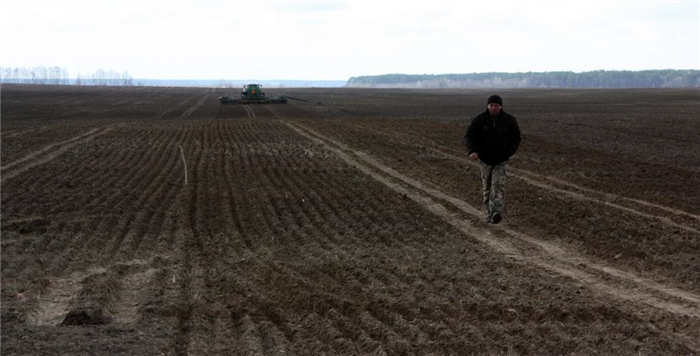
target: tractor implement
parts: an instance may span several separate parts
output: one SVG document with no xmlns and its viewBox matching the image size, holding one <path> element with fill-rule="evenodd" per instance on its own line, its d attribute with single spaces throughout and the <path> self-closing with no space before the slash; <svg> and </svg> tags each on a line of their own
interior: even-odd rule
<svg viewBox="0 0 700 356">
<path fill-rule="evenodd" d="M 233 98 L 226 96 L 219 97 L 220 104 L 241 104 L 245 105 L 250 104 L 286 104 L 288 100 L 284 97 L 267 97 L 265 93 L 260 89 L 262 85 L 258 84 L 249 84 L 244 86 L 240 98 Z"/>
</svg>

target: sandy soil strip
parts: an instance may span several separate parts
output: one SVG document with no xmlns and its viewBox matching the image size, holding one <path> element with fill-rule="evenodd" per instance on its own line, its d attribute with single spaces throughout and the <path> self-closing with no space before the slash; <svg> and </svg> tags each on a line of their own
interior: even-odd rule
<svg viewBox="0 0 700 356">
<path fill-rule="evenodd" d="M 691 293 L 657 283 L 614 268 L 590 261 L 579 255 L 548 242 L 542 241 L 515 231 L 505 226 L 493 226 L 514 237 L 537 247 L 533 249 L 523 250 L 508 242 L 495 236 L 489 231 L 476 226 L 450 212 L 433 198 L 446 201 L 463 211 L 480 219 L 482 212 L 463 201 L 426 186 L 380 163 L 364 153 L 353 150 L 342 144 L 299 124 L 285 123 L 303 136 L 323 145 L 351 165 L 381 182 L 397 192 L 405 195 L 423 206 L 466 234 L 513 258 L 531 263 L 574 279 L 594 290 L 610 295 L 618 299 L 647 304 L 665 311 L 676 314 L 700 317 L 700 297 Z M 660 293 L 668 297 L 682 298 L 688 306 L 667 300 L 663 300 L 639 289 L 611 283 L 577 268 L 581 263 L 636 285 L 640 288 Z M 374 168 L 384 173 L 377 173 Z M 397 183 L 394 179 L 398 180 L 403 183 Z"/>
<path fill-rule="evenodd" d="M 56 326 L 60 324 L 68 313 L 82 286 L 82 281 L 92 275 L 106 272 L 108 268 L 94 268 L 84 271 L 76 272 L 64 278 L 58 278 L 53 281 L 46 293 L 37 297 L 38 304 L 34 312 L 28 314 L 28 324 L 42 326 Z M 157 269 L 148 268 L 141 271 L 151 261 L 137 259 L 117 265 L 127 266 L 136 270 L 130 271 L 121 280 L 123 287 L 120 291 L 119 299 L 108 309 L 115 322 L 123 324 L 135 322 L 138 318 L 138 309 L 144 299 L 141 294 L 146 289 Z"/>
<path fill-rule="evenodd" d="M 144 271 L 131 274 L 122 279 L 122 284 L 123 288 L 120 292 L 120 296 L 113 307 L 110 309 L 114 322 L 122 324 L 135 323 L 138 319 L 138 311 L 140 307 L 145 299 L 142 294 L 152 279 L 157 270 L 151 268 Z"/>
<path fill-rule="evenodd" d="M 67 277 L 54 280 L 46 293 L 37 297 L 38 303 L 36 310 L 28 315 L 27 321 L 30 325 L 45 326 L 58 326 L 63 320 L 70 310 L 71 305 L 80 290 L 82 286 L 81 281 L 91 274 L 104 271 L 104 269 L 98 269 L 74 273 Z"/>
<path fill-rule="evenodd" d="M 98 136 L 111 130 L 112 126 L 105 128 L 96 128 L 84 134 L 75 137 L 43 148 L 15 161 L 8 164 L 0 168 L 2 171 L 2 181 L 6 181 L 33 167 L 46 163 L 75 146 L 82 143 L 88 142 Z M 16 166 L 18 166 L 9 172 L 7 170 Z"/>
</svg>

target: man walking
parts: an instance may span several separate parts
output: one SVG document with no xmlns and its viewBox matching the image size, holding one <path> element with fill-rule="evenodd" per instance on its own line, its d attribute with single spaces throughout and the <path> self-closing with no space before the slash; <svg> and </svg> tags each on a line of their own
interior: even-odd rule
<svg viewBox="0 0 700 356">
<path fill-rule="evenodd" d="M 502 108 L 503 104 L 501 96 L 493 95 L 488 98 L 486 110 L 472 119 L 464 136 L 469 156 L 472 160 L 480 160 L 483 191 L 483 201 L 487 211 L 486 222 L 494 224 L 498 224 L 503 219 L 504 201 L 504 193 L 506 178 L 506 169 L 509 158 L 515 154 L 521 141 L 521 133 L 515 117 L 506 113 Z"/>
</svg>

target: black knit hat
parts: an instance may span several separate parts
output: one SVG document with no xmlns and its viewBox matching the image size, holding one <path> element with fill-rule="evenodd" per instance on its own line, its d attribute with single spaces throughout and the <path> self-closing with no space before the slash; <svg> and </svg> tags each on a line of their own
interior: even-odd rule
<svg viewBox="0 0 700 356">
<path fill-rule="evenodd" d="M 492 103 L 496 103 L 500 105 L 501 106 L 503 106 L 502 99 L 500 96 L 496 95 L 493 95 L 488 98 L 487 105 Z"/>
</svg>

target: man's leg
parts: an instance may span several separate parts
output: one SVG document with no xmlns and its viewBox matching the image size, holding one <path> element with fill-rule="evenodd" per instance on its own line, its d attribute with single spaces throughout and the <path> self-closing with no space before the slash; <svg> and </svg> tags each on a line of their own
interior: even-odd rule
<svg viewBox="0 0 700 356">
<path fill-rule="evenodd" d="M 503 216 L 505 197 L 505 190 L 507 161 L 506 161 L 493 167 L 491 175 L 491 187 L 489 201 L 489 206 L 493 223 L 499 223 Z"/>
<path fill-rule="evenodd" d="M 490 201 L 492 182 L 492 174 L 494 166 L 490 166 L 480 161 L 481 167 L 481 172 L 483 201 L 487 214 L 487 221 L 490 222 L 492 212 L 491 208 Z"/>
</svg>

